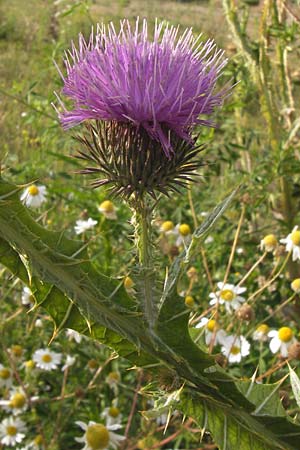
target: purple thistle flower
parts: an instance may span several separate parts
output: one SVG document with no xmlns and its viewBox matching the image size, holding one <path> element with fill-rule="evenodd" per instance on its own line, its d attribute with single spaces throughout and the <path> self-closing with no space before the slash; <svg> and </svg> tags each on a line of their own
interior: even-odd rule
<svg viewBox="0 0 300 450">
<path fill-rule="evenodd" d="M 104 25 L 98 26 L 96 36 L 92 33 L 87 43 L 80 34 L 78 50 L 72 43 L 72 50 L 66 54 L 67 77 L 61 75 L 64 82 L 62 93 L 74 101 L 74 108 L 68 112 L 62 103 L 64 110 L 59 115 L 64 128 L 69 128 L 89 119 L 130 123 L 137 127 L 145 129 L 150 138 L 160 143 L 167 157 L 173 152 L 169 131 L 191 143 L 191 129 L 198 124 L 212 126 L 211 120 L 205 120 L 203 116 L 212 114 L 222 103 L 225 96 L 229 92 L 229 87 L 216 91 L 215 84 L 227 61 L 224 57 L 224 52 L 217 49 L 213 40 L 209 40 L 205 43 L 194 37 L 191 29 L 187 29 L 178 37 L 178 28 L 156 22 L 153 41 L 148 41 L 147 21 L 143 19 L 141 30 L 137 19 L 134 30 L 126 19 L 120 22 L 120 33 L 116 32 L 111 22 L 106 29 Z"/>
</svg>

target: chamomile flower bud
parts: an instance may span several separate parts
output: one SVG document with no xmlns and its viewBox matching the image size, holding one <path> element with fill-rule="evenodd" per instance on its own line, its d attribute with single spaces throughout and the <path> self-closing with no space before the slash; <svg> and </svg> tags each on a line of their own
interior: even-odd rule
<svg viewBox="0 0 300 450">
<path fill-rule="evenodd" d="M 26 370 L 28 371 L 32 370 L 35 366 L 35 362 L 32 360 L 28 360 L 23 363 Z"/>
<path fill-rule="evenodd" d="M 274 251 L 278 245 L 278 242 L 276 236 L 273 234 L 268 234 L 261 240 L 260 244 L 261 250 L 265 251 L 270 252 Z"/>
<path fill-rule="evenodd" d="M 117 218 L 115 207 L 113 203 L 109 200 L 104 200 L 99 206 L 98 210 L 108 219 L 112 220 L 116 220 Z"/>
<path fill-rule="evenodd" d="M 300 278 L 296 278 L 298 279 L 294 279 L 291 284 L 291 288 L 294 292 L 298 294 L 299 292 L 300 294 Z"/>
<path fill-rule="evenodd" d="M 189 295 L 188 294 L 185 298 L 185 305 L 189 308 L 193 309 L 195 305 L 195 302 L 193 297 Z"/>
</svg>

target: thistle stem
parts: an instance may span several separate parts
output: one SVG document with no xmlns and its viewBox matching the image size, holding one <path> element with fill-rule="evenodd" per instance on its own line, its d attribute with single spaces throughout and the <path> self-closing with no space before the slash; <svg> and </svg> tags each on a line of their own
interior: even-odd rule
<svg viewBox="0 0 300 450">
<path fill-rule="evenodd" d="M 141 287 L 141 294 L 142 304 L 147 322 L 150 327 L 153 327 L 156 315 L 154 294 L 153 290 L 154 282 L 153 259 L 153 251 L 151 237 L 152 230 L 151 226 L 152 210 L 145 202 L 144 200 L 140 200 L 135 208 L 136 216 L 136 240 L 138 249 L 138 253 L 140 272 L 142 276 Z"/>
</svg>

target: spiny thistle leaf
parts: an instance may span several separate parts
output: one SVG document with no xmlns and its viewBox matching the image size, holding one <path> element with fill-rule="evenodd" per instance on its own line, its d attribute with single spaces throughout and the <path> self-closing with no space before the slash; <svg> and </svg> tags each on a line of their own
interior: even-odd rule
<svg viewBox="0 0 300 450">
<path fill-rule="evenodd" d="M 299 447 L 300 427 L 286 421 L 284 429 L 278 426 L 276 418 L 270 417 L 268 427 L 265 427 L 264 422 L 260 422 L 250 415 L 238 408 L 231 408 L 227 405 L 217 401 L 213 398 L 191 389 L 185 389 L 180 397 L 181 407 L 184 413 L 192 417 L 196 420 L 200 427 L 209 430 L 212 434 L 214 439 L 220 450 L 297 450 Z M 272 425 L 273 420 L 274 426 Z"/>
<path fill-rule="evenodd" d="M 171 315 L 169 299 L 163 305 L 160 312 L 161 321 L 155 330 L 145 328 L 142 318 L 136 313 L 134 304 L 119 281 L 111 279 L 101 274 L 93 267 L 80 243 L 66 239 L 63 233 L 50 232 L 34 222 L 28 211 L 19 201 L 19 188 L 0 180 L 0 232 L 3 237 L 0 241 L 0 259 L 12 272 L 26 283 L 31 282 L 31 287 L 38 303 L 45 308 L 54 316 L 58 328 L 67 327 L 88 334 L 118 351 L 136 365 L 145 365 L 165 367 L 176 372 L 179 382 L 183 381 L 186 386 L 182 393 L 181 404 L 184 412 L 195 417 L 201 425 L 209 428 L 221 450 L 241 448 L 248 450 L 276 449 L 297 450 L 300 434 L 299 427 L 293 424 L 288 418 L 271 415 L 256 416 L 251 413 L 259 405 L 251 397 L 251 404 L 236 387 L 231 377 L 219 368 L 212 366 L 211 358 L 199 349 L 189 337 L 187 325 L 187 316 L 181 313 L 181 300 L 174 296 L 173 300 L 176 307 Z M 168 321 L 174 319 L 175 327 L 166 327 Z M 183 342 L 178 343 L 178 336 L 183 338 Z M 191 385 L 197 387 L 198 391 L 192 389 Z M 261 390 L 259 384 L 256 389 Z"/>
</svg>

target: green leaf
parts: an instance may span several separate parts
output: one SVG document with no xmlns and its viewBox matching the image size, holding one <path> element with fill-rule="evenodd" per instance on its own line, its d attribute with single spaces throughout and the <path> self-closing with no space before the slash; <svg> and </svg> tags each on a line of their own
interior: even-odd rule
<svg viewBox="0 0 300 450">
<path fill-rule="evenodd" d="M 185 384 L 197 387 L 198 391 L 188 388 L 188 397 L 183 398 L 182 405 L 185 411 L 210 428 L 221 449 L 238 449 L 240 442 L 242 450 L 279 449 L 297 449 L 299 440 L 299 428 L 284 417 L 269 415 L 269 409 L 260 408 L 266 415 L 257 417 L 249 413 L 254 407 L 241 392 L 243 388 L 236 389 L 235 381 L 220 368 L 213 365 L 213 359 L 199 348 L 191 339 L 188 329 L 188 314 L 182 300 L 177 294 L 175 288 L 169 289 L 161 308 L 156 328 L 146 327 L 134 301 L 130 298 L 119 280 L 107 277 L 95 269 L 88 256 L 86 246 L 79 242 L 67 239 L 64 232 L 52 232 L 42 227 L 33 220 L 28 210 L 19 201 L 19 188 L 0 180 L 0 261 L 7 266 L 9 270 L 30 286 L 36 298 L 37 304 L 47 309 L 56 322 L 56 332 L 65 327 L 90 335 L 114 349 L 137 365 L 166 367 L 183 379 Z M 211 225 L 227 202 L 208 219 Z M 196 240 L 202 234 L 198 229 Z M 268 406 L 265 401 L 264 408 Z M 255 399 L 249 399 L 255 403 Z"/>
<path fill-rule="evenodd" d="M 224 403 L 218 401 L 214 398 L 191 389 L 185 389 L 181 395 L 180 399 L 181 403 L 181 407 L 184 413 L 194 418 L 202 429 L 206 429 L 211 432 L 214 440 L 220 450 L 290 450 L 299 448 L 300 427 L 293 426 L 293 436 L 289 436 L 287 431 L 285 436 L 281 435 L 281 429 L 277 436 L 267 428 L 260 422 L 240 408 L 234 408 L 230 407 Z M 272 419 L 270 418 L 269 428 L 271 424 Z M 276 424 L 274 428 L 278 430 Z"/>
<path fill-rule="evenodd" d="M 291 384 L 293 392 L 296 402 L 300 409 L 300 380 L 297 375 L 295 371 L 289 366 L 289 371 Z"/>
</svg>

